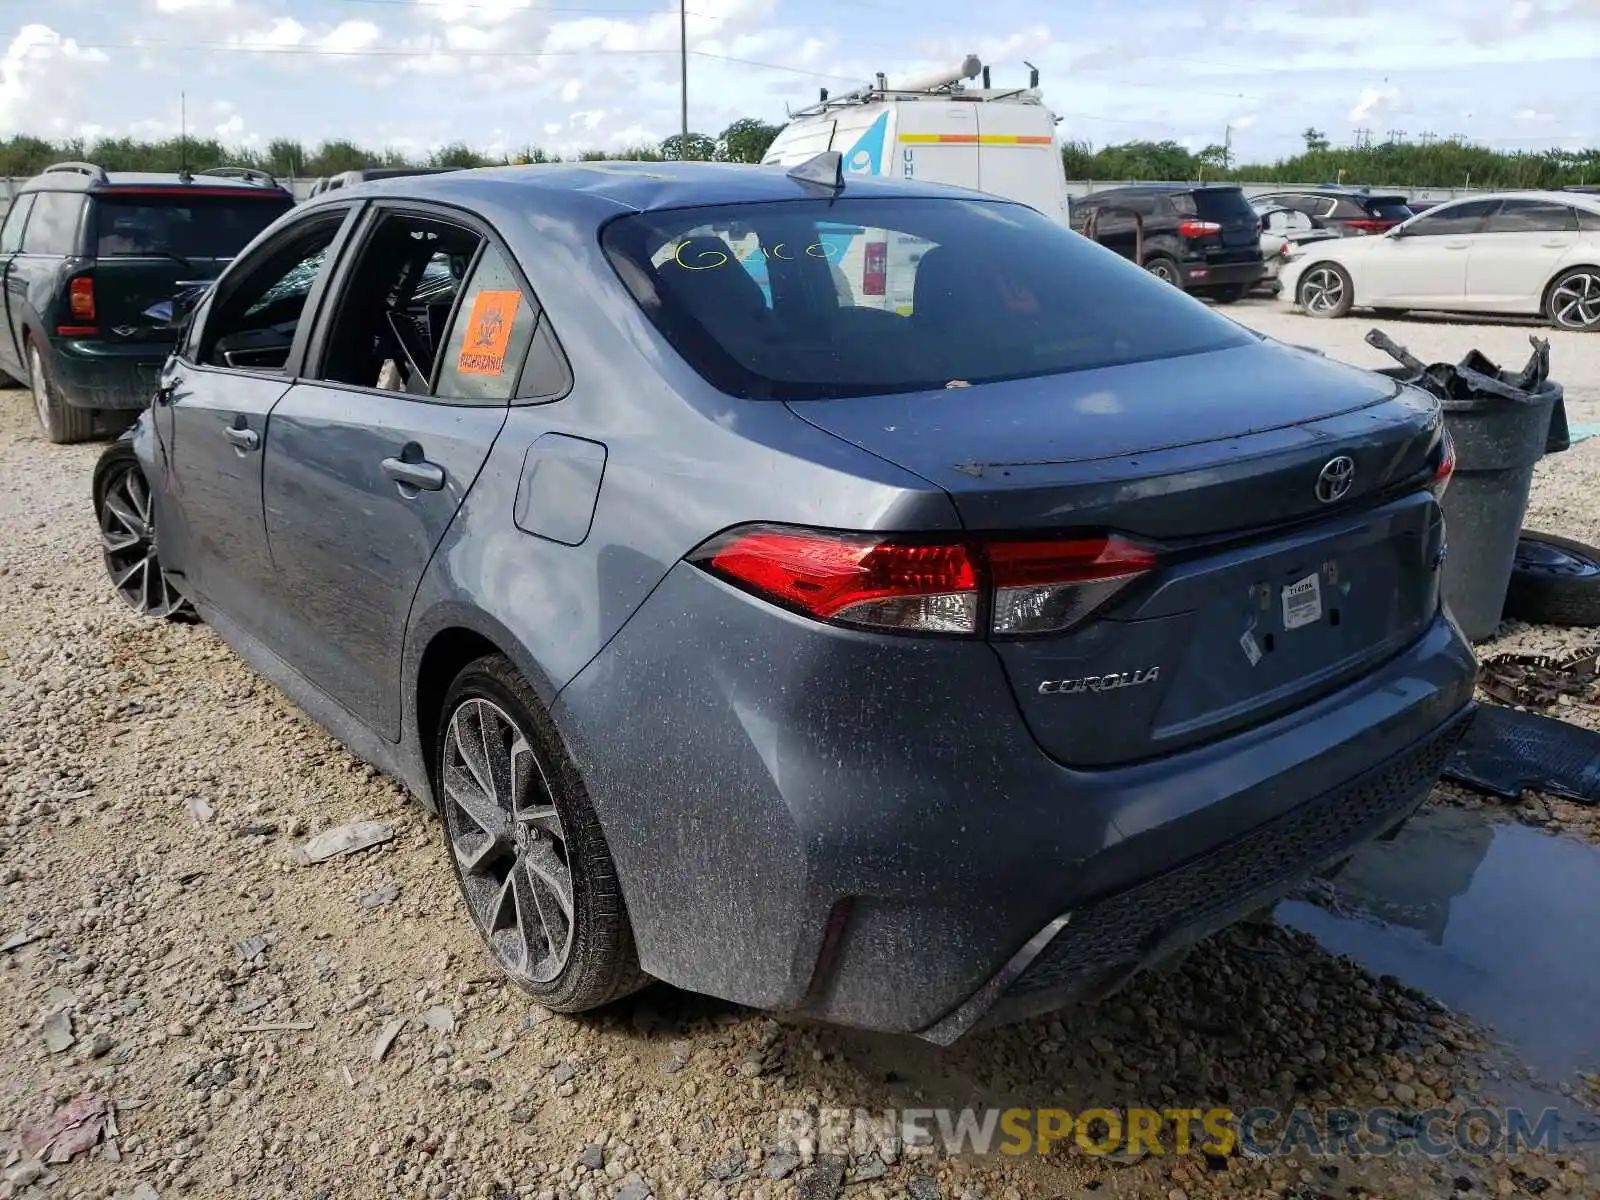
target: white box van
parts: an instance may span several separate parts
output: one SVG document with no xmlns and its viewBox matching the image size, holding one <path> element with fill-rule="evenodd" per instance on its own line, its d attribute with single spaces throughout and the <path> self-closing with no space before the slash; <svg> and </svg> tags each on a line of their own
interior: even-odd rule
<svg viewBox="0 0 1600 1200">
<path fill-rule="evenodd" d="M 973 55 L 956 70 L 936 72 L 892 89 L 881 74 L 876 84 L 833 99 L 825 91 L 819 103 L 795 113 L 771 145 L 762 162 L 792 166 L 830 149 L 842 152 L 845 172 L 929 181 L 974 189 L 1027 204 L 1065 225 L 1069 223 L 1069 204 L 1061 148 L 1056 133 L 1057 118 L 1042 102 L 1036 69 L 1026 89 L 996 89 L 989 87 L 988 71 Z M 967 88 L 961 81 L 983 75 L 982 88 Z"/>
</svg>

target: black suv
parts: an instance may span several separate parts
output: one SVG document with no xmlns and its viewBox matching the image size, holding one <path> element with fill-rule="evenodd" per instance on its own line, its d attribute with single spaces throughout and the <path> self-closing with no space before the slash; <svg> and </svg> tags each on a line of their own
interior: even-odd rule
<svg viewBox="0 0 1600 1200">
<path fill-rule="evenodd" d="M 0 230 L 0 271 L 3 275 L 7 326 L 0 338 L 0 371 L 29 384 L 46 439 L 61 444 L 120 430 L 147 404 L 176 336 L 175 308 L 180 297 L 202 291 L 253 238 L 294 205 L 293 195 L 266 173 L 236 166 L 173 174 L 111 173 L 91 163 L 64 162 L 50 167 L 18 188 Z"/>
<path fill-rule="evenodd" d="M 1258 207 L 1268 205 L 1302 212 L 1312 219 L 1314 227 L 1327 229 L 1345 236 L 1381 234 L 1415 215 L 1405 194 L 1374 193 L 1369 190 L 1330 185 L 1325 187 L 1258 194 L 1251 198 Z"/>
<path fill-rule="evenodd" d="M 1136 185 L 1101 190 L 1072 202 L 1072 228 L 1145 267 L 1149 272 L 1194 294 L 1228 304 L 1241 299 L 1267 274 L 1260 243 L 1261 220 L 1239 187 L 1228 185 Z"/>
</svg>

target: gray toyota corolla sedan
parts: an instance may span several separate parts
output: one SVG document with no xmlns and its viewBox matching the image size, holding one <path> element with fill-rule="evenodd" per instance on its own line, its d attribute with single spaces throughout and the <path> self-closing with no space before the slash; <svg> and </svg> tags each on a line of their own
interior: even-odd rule
<svg viewBox="0 0 1600 1200">
<path fill-rule="evenodd" d="M 254 241 L 194 311 L 149 410 L 98 466 L 93 492 L 113 584 L 137 610 L 164 617 L 193 611 L 318 722 L 436 809 L 467 911 L 505 972 L 552 1009 L 585 1010 L 655 979 L 762 1008 L 943 1040 L 1100 994 L 1392 829 L 1422 800 L 1470 714 L 1475 661 L 1440 604 L 1441 492 L 1454 463 L 1435 400 L 1388 380 L 1259 337 L 1028 208 L 971 192 L 839 175 L 836 155 L 799 168 L 594 163 L 455 172 L 345 188 L 297 207 Z"/>
</svg>

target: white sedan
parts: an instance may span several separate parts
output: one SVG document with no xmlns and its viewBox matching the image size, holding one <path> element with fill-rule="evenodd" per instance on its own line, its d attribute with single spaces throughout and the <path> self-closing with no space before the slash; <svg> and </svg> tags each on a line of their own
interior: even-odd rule
<svg viewBox="0 0 1600 1200">
<path fill-rule="evenodd" d="M 1357 305 L 1391 315 L 1411 309 L 1454 312 L 1541 315 L 1562 329 L 1600 332 L 1600 195 L 1572 192 L 1522 192 L 1480 196 L 1441 203 L 1378 236 L 1340 239 L 1293 247 L 1280 273 L 1283 292 L 1311 317 L 1342 317 Z"/>
</svg>

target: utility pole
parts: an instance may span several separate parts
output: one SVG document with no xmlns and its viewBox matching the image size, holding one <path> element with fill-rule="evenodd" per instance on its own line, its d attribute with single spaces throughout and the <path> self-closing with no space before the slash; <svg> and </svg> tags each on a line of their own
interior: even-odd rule
<svg viewBox="0 0 1600 1200">
<path fill-rule="evenodd" d="M 1390 145 L 1395 145 L 1403 142 L 1406 131 L 1402 129 L 1398 130 L 1390 130 L 1387 134 L 1387 140 Z"/>
<path fill-rule="evenodd" d="M 1372 131 L 1368 128 L 1363 127 L 1355 129 L 1355 148 L 1359 150 L 1364 150 L 1370 148 L 1370 141 Z"/>
<path fill-rule="evenodd" d="M 1419 136 L 1420 145 L 1424 147 L 1429 147 L 1437 140 L 1437 136 L 1432 130 L 1422 132 Z"/>
<path fill-rule="evenodd" d="M 680 159 L 686 157 L 689 131 L 687 84 L 687 27 L 686 0 L 680 0 L 680 95 L 681 135 L 679 151 Z"/>
<path fill-rule="evenodd" d="M 1225 134 L 1223 148 L 1223 168 L 1226 170 L 1231 168 L 1232 155 L 1231 154 L 1231 145 L 1232 129 L 1231 124 L 1225 127 Z"/>
</svg>

